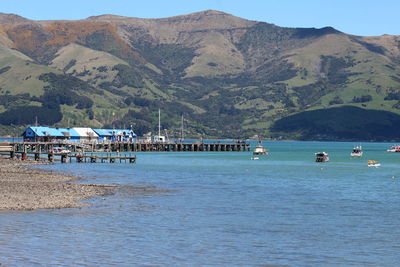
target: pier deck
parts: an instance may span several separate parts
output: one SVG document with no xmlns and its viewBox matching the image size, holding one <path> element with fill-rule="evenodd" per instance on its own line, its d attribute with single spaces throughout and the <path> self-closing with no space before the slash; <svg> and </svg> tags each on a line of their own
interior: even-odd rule
<svg viewBox="0 0 400 267">
<path fill-rule="evenodd" d="M 36 152 L 49 153 L 55 148 L 63 148 L 73 152 L 151 152 L 157 152 L 188 151 L 194 152 L 207 151 L 212 151 L 216 152 L 221 151 L 250 151 L 250 144 L 245 142 L 232 142 L 230 143 L 226 142 L 205 143 L 199 142 L 177 143 L 156 143 L 136 142 L 134 143 L 124 142 L 47 142 L 10 142 L 6 143 L 1 143 L 0 146 L 4 147 L 7 151 L 12 150 L 16 152 Z"/>
<path fill-rule="evenodd" d="M 215 142 L 211 143 L 197 142 L 183 142 L 179 143 L 175 142 L 159 143 L 137 142 L 132 143 L 126 142 L 69 142 L 61 141 L 59 142 L 12 142 L 0 143 L 0 152 L 9 152 L 12 158 L 20 155 L 22 159 L 26 158 L 28 154 L 33 154 L 36 161 L 42 158 L 40 156 L 47 153 L 49 162 L 53 160 L 55 156 L 60 156 L 62 162 L 67 162 L 67 159 L 75 158 L 77 162 L 85 162 L 89 159 L 89 162 L 108 162 L 112 163 L 118 161 L 128 161 L 133 164 L 137 158 L 131 155 L 125 156 L 119 156 L 118 153 L 129 152 L 199 152 L 203 151 L 210 152 L 222 152 L 220 151 L 243 152 L 250 151 L 250 144 L 245 142 Z M 116 152 L 118 156 L 111 154 Z M 60 153 L 59 150 L 66 151 Z M 105 152 L 106 156 L 103 155 Z"/>
</svg>

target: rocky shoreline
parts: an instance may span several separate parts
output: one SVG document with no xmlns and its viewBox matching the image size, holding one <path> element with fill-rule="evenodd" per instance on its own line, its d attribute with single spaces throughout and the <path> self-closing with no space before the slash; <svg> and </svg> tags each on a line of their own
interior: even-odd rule
<svg viewBox="0 0 400 267">
<path fill-rule="evenodd" d="M 28 167 L 25 165 L 46 164 L 46 163 L 29 160 L 22 161 L 0 157 L 0 210 L 22 210 L 51 209 L 81 207 L 87 205 L 77 201 L 87 199 L 96 196 L 100 196 L 113 194 L 118 190 L 118 185 L 98 184 L 86 184 L 74 183 L 79 177 L 68 175 Z"/>
</svg>

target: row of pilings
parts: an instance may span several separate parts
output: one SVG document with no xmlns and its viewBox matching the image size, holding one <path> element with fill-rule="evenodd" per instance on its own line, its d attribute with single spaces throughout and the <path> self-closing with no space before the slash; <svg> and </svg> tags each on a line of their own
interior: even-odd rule
<svg viewBox="0 0 400 267">
<path fill-rule="evenodd" d="M 138 143 L 140 142 L 132 143 L 113 142 L 79 143 L 70 143 L 62 142 L 58 143 L 54 142 L 17 142 L 15 143 L 9 143 L 15 153 L 53 153 L 55 149 L 62 149 L 71 152 L 152 152 L 150 151 L 159 152 L 181 152 L 185 151 L 192 152 L 199 152 L 203 151 L 214 152 L 222 151 L 229 152 L 227 151 L 235 152 L 233 151 L 241 152 L 250 151 L 250 146 L 247 142 L 225 143 L 220 142 L 212 143 Z"/>
<path fill-rule="evenodd" d="M 243 142 L 224 142 L 206 143 L 200 142 L 182 143 L 161 143 L 137 142 L 133 143 L 125 142 L 88 142 L 84 143 L 72 142 L 11 142 L 0 144 L 0 152 L 9 152 L 11 158 L 17 157 L 23 160 L 32 157 L 36 160 L 47 160 L 52 163 L 55 160 L 59 160 L 63 163 L 72 162 L 72 158 L 78 163 L 89 162 L 93 163 L 98 162 L 107 162 L 111 163 L 120 162 L 136 163 L 136 156 L 132 156 L 131 152 L 199 152 L 203 151 L 208 152 L 243 152 L 250 151 L 250 144 Z M 123 156 L 119 153 L 129 152 Z"/>
</svg>

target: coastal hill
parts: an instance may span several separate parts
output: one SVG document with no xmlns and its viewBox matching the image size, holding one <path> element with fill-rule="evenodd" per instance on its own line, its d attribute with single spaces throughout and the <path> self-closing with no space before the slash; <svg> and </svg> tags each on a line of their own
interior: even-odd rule
<svg viewBox="0 0 400 267">
<path fill-rule="evenodd" d="M 394 140 L 400 138 L 387 133 L 386 128 L 363 119 L 369 115 L 377 120 L 395 122 L 400 118 L 400 36 L 387 35 L 371 37 L 353 36 L 330 27 L 320 28 L 287 28 L 264 22 L 251 21 L 218 11 L 209 10 L 186 15 L 156 19 L 145 19 L 108 15 L 96 16 L 74 21 L 34 21 L 12 14 L 0 14 L 0 124 L 4 132 L 16 127 L 36 123 L 52 126 L 124 127 L 132 124 L 139 135 L 157 129 L 158 109 L 161 109 L 163 128 L 167 129 L 170 136 L 178 135 L 181 128 L 181 115 L 184 114 L 186 135 L 194 137 L 214 137 L 245 138 L 256 134 L 273 137 L 307 139 L 350 140 L 353 136 L 360 140 Z M 351 121 L 326 114 L 345 114 L 354 110 Z M 326 132 L 327 124 L 340 126 L 341 131 Z M 325 127 L 320 133 L 314 129 Z M 354 120 L 359 127 L 354 129 Z"/>
</svg>

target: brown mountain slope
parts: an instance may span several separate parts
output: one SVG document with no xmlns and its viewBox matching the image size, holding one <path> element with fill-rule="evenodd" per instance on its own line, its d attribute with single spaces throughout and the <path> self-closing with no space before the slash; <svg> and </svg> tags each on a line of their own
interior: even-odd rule
<svg viewBox="0 0 400 267">
<path fill-rule="evenodd" d="M 28 19 L 24 18 L 20 16 L 19 15 L 2 13 L 0 11 L 0 24 L 2 25 L 11 24 L 13 25 L 21 23 L 28 23 L 31 21 Z"/>
<path fill-rule="evenodd" d="M 4 24 L 0 26 L 0 30 L 12 43 L 13 48 L 17 49 L 41 63 L 45 64 L 49 62 L 57 51 L 62 47 L 74 43 L 78 43 L 101 50 L 114 53 L 122 58 L 128 58 L 134 61 L 141 61 L 141 57 L 135 51 L 131 50 L 128 44 L 119 36 L 117 26 L 111 23 L 82 21 L 57 21 L 35 22 L 30 21 L 26 22 L 21 22 L 14 24 Z"/>
<path fill-rule="evenodd" d="M 258 22 L 246 20 L 223 12 L 208 10 L 191 14 L 159 19 L 146 19 L 132 18 L 110 15 L 97 16 L 88 18 L 87 21 L 105 22 L 118 24 L 122 28 L 125 26 L 131 26 L 143 29 L 152 37 L 163 43 L 177 43 L 182 38 L 185 32 L 194 32 L 215 30 L 213 31 L 231 29 L 246 28 L 251 26 Z"/>
<path fill-rule="evenodd" d="M 150 62 L 155 66 L 154 56 L 145 55 L 154 51 L 143 51 L 144 49 L 171 46 L 177 49 L 182 48 L 188 51 L 190 61 L 180 68 L 182 74 L 187 77 L 204 76 L 214 76 L 228 74 L 237 74 L 244 71 L 254 71 L 270 60 L 278 58 L 282 52 L 300 48 L 312 43 L 320 36 L 327 34 L 342 34 L 330 28 L 318 30 L 304 29 L 282 28 L 275 25 L 246 20 L 218 11 L 208 10 L 187 15 L 158 19 L 146 19 L 132 18 L 110 15 L 97 16 L 78 21 L 31 21 L 15 15 L 5 14 L 0 14 L 0 40 L 8 46 L 17 49 L 41 63 L 48 64 L 61 47 L 74 43 L 82 44 L 93 49 L 105 51 L 117 56 L 134 64 L 145 65 Z M 355 44 L 360 43 L 372 48 L 381 48 L 395 57 L 399 56 L 399 41 L 398 37 L 381 36 L 383 37 L 353 37 Z M 240 44 L 244 40 L 251 40 L 249 44 Z M 172 67 L 165 66 L 170 72 Z"/>
<path fill-rule="evenodd" d="M 97 16 L 75 21 L 34 21 L 25 19 L 16 15 L 0 14 L 0 112 L 11 109 L 7 103 L 11 99 L 7 94 L 22 97 L 25 103 L 48 108 L 62 108 L 62 120 L 58 122 L 62 126 L 66 119 L 98 125 L 114 125 L 139 121 L 144 130 L 150 130 L 158 108 L 163 108 L 166 117 L 164 121 L 171 128 L 178 127 L 180 114 L 185 113 L 192 126 L 188 131 L 209 135 L 233 137 L 263 132 L 267 134 L 271 125 L 277 120 L 288 115 L 309 110 L 351 105 L 367 109 L 385 110 L 400 113 L 400 36 L 363 37 L 346 34 L 329 27 L 320 29 L 310 28 L 286 28 L 263 22 L 251 21 L 218 11 L 209 10 L 201 12 L 168 18 L 154 19 L 131 18 L 112 15 Z M 32 94 L 20 96 L 28 91 Z"/>
</svg>

